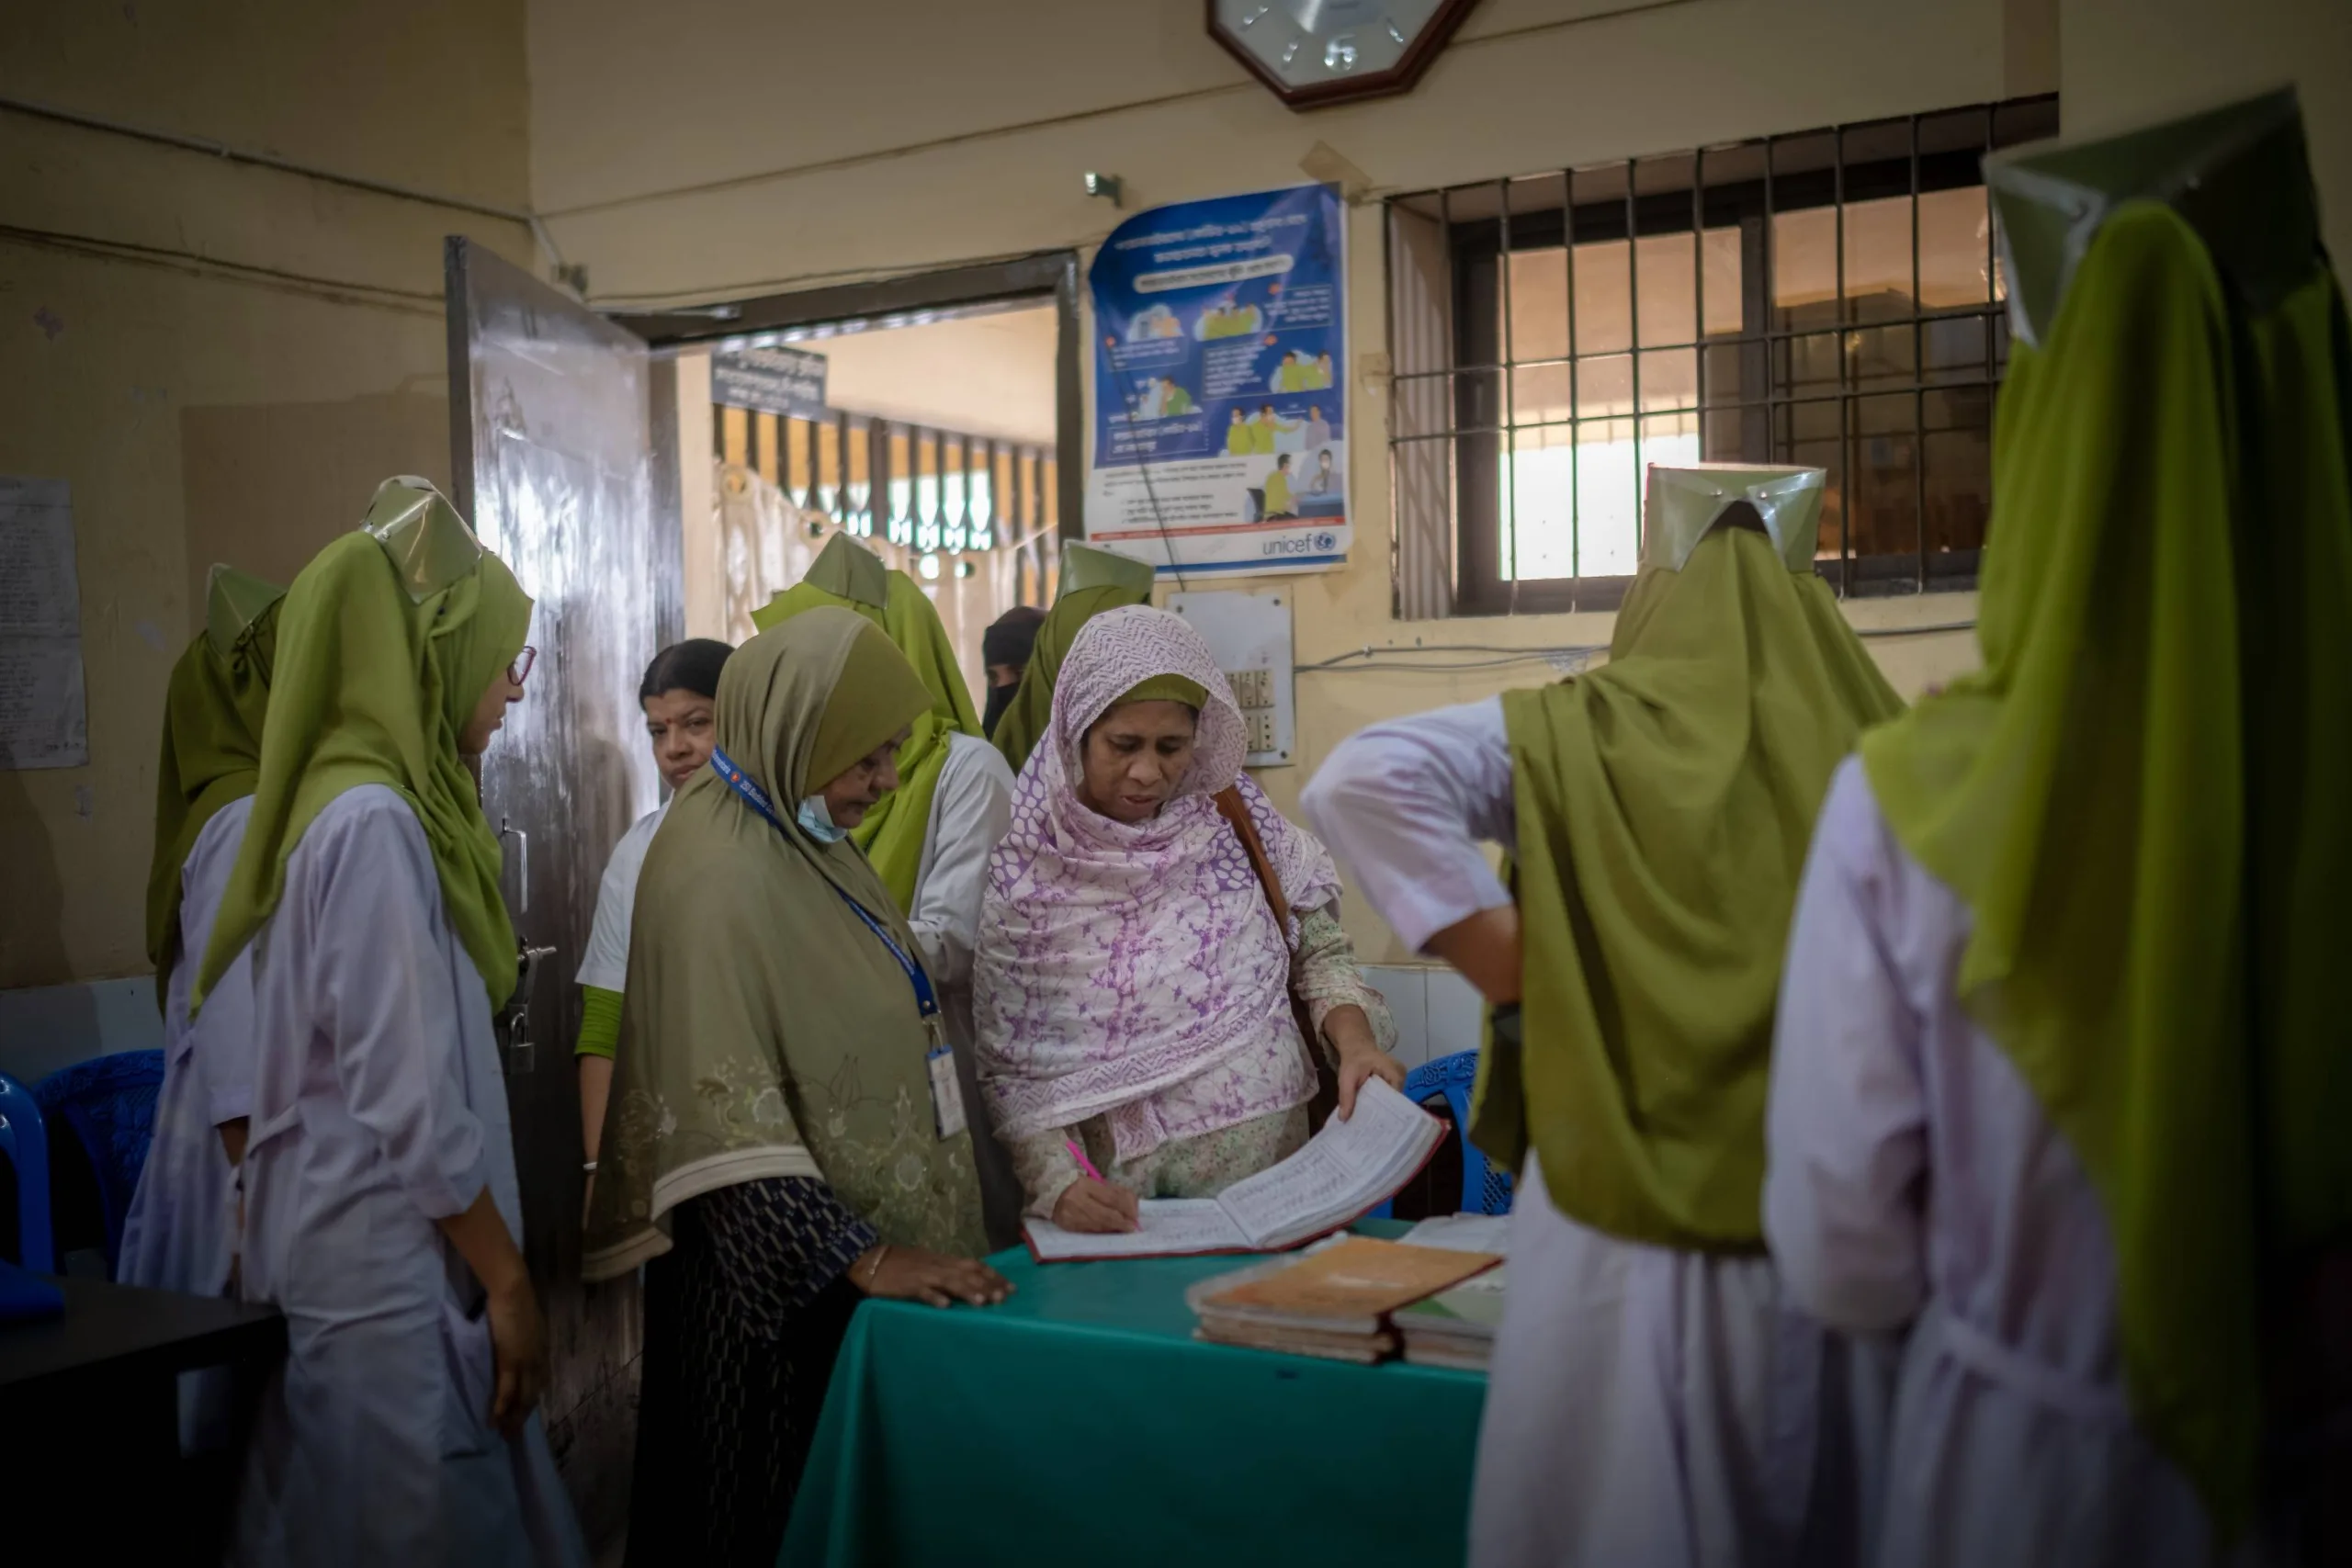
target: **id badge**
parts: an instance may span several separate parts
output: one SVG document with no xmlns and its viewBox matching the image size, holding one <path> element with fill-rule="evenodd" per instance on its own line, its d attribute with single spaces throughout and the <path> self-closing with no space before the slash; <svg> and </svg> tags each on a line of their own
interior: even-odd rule
<svg viewBox="0 0 2352 1568">
<path fill-rule="evenodd" d="M 934 1045 L 926 1056 L 932 1100 L 938 1139 L 944 1141 L 966 1131 L 968 1124 L 954 1056 L 948 1045 L 943 1042 Z"/>
</svg>

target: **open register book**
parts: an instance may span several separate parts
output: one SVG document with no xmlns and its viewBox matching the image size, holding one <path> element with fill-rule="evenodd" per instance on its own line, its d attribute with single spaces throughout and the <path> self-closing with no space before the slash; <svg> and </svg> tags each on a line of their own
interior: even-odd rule
<svg viewBox="0 0 2352 1568">
<path fill-rule="evenodd" d="M 1376 1078 L 1360 1090 L 1352 1116 L 1344 1122 L 1334 1116 L 1297 1154 L 1230 1187 L 1214 1200 L 1146 1200 L 1139 1204 L 1139 1229 L 1123 1234 L 1077 1234 L 1034 1217 L 1024 1226 L 1031 1253 L 1042 1262 L 1284 1250 L 1340 1228 L 1388 1198 L 1420 1171 L 1444 1134 L 1444 1125 Z"/>
</svg>

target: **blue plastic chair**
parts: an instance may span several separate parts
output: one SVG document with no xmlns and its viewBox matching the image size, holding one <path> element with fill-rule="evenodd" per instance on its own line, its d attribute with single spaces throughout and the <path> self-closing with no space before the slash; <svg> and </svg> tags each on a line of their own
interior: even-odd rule
<svg viewBox="0 0 2352 1568">
<path fill-rule="evenodd" d="M 1418 1105 L 1442 1097 L 1450 1109 L 1461 1148 L 1464 1187 L 1459 1211 L 1486 1214 L 1508 1214 L 1512 1205 L 1513 1184 L 1510 1173 L 1492 1167 L 1468 1136 L 1470 1095 L 1476 1075 L 1477 1051 L 1458 1052 L 1426 1063 L 1408 1073 L 1403 1092 L 1408 1100 Z M 1393 1200 L 1372 1212 L 1375 1217 L 1389 1217 L 1393 1208 Z"/>
<path fill-rule="evenodd" d="M 0 1073 L 0 1153 L 5 1153 L 13 1168 L 17 1195 L 17 1256 L 14 1261 L 37 1274 L 55 1272 L 51 1224 L 48 1141 L 43 1115 L 30 1091 L 16 1079 Z"/>
<path fill-rule="evenodd" d="M 34 1087 L 33 1096 L 53 1124 L 64 1126 L 77 1139 L 95 1178 L 105 1225 L 105 1258 L 108 1277 L 114 1277 L 124 1224 L 151 1145 L 164 1073 L 164 1053 L 158 1049 L 120 1053 L 79 1063 L 50 1075 Z"/>
</svg>

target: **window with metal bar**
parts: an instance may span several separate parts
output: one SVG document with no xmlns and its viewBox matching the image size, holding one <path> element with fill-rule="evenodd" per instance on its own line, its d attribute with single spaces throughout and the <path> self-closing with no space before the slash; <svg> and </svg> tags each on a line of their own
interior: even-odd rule
<svg viewBox="0 0 2352 1568">
<path fill-rule="evenodd" d="M 721 405 L 714 423 L 714 456 L 757 470 L 798 507 L 832 517 L 853 535 L 884 539 L 920 551 L 958 555 L 1006 547 L 1022 551 L 1023 603 L 1034 603 L 1057 555 L 1054 449 L 1012 441 L 922 428 L 841 412 L 816 422 Z"/>
<path fill-rule="evenodd" d="M 1970 589 L 1989 518 L 1991 402 L 2007 356 L 2005 292 L 1980 170 L 1988 150 L 2056 134 L 2058 101 L 2040 96 L 1402 196 L 1387 203 L 1392 394 L 1390 441 L 1397 614 L 1408 618 L 1614 607 L 1636 570 L 1646 465 L 1715 460 L 1807 464 L 1827 470 L 1816 569 L 1846 595 Z"/>
</svg>

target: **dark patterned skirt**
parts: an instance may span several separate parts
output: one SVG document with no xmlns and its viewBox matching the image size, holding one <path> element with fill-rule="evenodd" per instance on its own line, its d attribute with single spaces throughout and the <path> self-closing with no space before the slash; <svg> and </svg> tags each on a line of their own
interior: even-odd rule
<svg viewBox="0 0 2352 1568">
<path fill-rule="evenodd" d="M 673 1215 L 673 1250 L 647 1265 L 645 1345 L 626 1562 L 632 1568 L 675 1564 L 773 1564 L 777 1556 L 836 1357 L 860 1297 L 844 1270 L 876 1238 L 868 1226 L 813 1179 L 775 1179 L 725 1188 L 682 1203 Z"/>
</svg>

